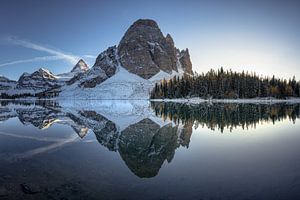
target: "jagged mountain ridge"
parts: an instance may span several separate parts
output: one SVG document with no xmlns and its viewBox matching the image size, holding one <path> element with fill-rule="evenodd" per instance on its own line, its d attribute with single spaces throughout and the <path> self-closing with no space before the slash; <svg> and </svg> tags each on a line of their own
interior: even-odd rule
<svg viewBox="0 0 300 200">
<path fill-rule="evenodd" d="M 70 72 L 56 75 L 51 72 L 47 69 L 41 68 L 36 71 L 32 73 L 23 73 L 17 81 L 10 80 L 2 75 L 0 78 L 0 91 L 2 97 L 4 93 L 9 96 L 13 96 L 13 95 L 17 96 L 35 95 L 50 90 L 54 88 L 58 88 L 66 84 L 70 79 L 79 74 L 85 73 L 88 69 L 87 64 L 81 59 L 73 68 Z"/>
<path fill-rule="evenodd" d="M 160 29 L 155 21 L 148 19 L 139 19 L 131 25 L 122 38 L 118 46 L 113 46 L 99 54 L 93 66 L 90 69 L 82 59 L 76 64 L 70 72 L 57 75 L 55 75 L 48 70 L 42 68 L 32 74 L 24 73 L 17 82 L 15 86 L 1 90 L 0 92 L 8 95 L 21 94 L 28 94 L 40 97 L 50 97 L 59 96 L 59 98 L 77 98 L 118 99 L 148 99 L 155 82 L 165 78 L 167 79 L 175 75 L 189 74 L 193 74 L 191 61 L 188 49 L 181 51 L 175 47 L 174 42 L 170 34 L 164 36 Z M 0 86 L 3 85 L 0 79 Z"/>
<path fill-rule="evenodd" d="M 49 89 L 53 87 L 57 84 L 58 84 L 57 79 L 54 74 L 49 71 L 49 70 L 42 68 L 39 69 L 31 74 L 27 73 L 23 73 L 19 79 L 17 83 L 17 84 L 16 88 L 21 89 L 34 89 L 38 90 Z"/>
<path fill-rule="evenodd" d="M 9 90 L 15 87 L 17 83 L 18 82 L 9 79 L 5 77 L 0 75 L 0 90 Z"/>
</svg>

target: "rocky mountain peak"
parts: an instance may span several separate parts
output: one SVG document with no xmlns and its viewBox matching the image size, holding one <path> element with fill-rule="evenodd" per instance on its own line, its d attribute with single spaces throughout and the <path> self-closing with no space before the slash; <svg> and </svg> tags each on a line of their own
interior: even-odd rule
<svg viewBox="0 0 300 200">
<path fill-rule="evenodd" d="M 55 80 L 56 78 L 54 74 L 47 69 L 43 68 L 40 68 L 39 70 L 31 74 L 33 75 L 31 75 L 32 77 L 39 76 L 44 79 L 48 79 Z"/>
<path fill-rule="evenodd" d="M 22 89 L 32 89 L 43 90 L 48 89 L 56 85 L 57 79 L 55 75 L 51 72 L 48 70 L 44 68 L 41 68 L 31 74 L 27 73 L 23 73 L 19 79 L 17 83 L 17 88 Z"/>
<path fill-rule="evenodd" d="M 76 65 L 75 65 L 71 71 L 72 72 L 84 72 L 88 71 L 89 67 L 88 66 L 83 59 L 80 59 Z"/>
<path fill-rule="evenodd" d="M 159 72 L 162 71 L 169 73 L 172 73 L 172 71 L 178 71 L 178 59 L 174 42 L 170 34 L 165 37 L 159 28 L 156 22 L 152 20 L 148 19 L 139 19 L 130 26 L 121 40 L 118 46 L 118 53 L 120 60 L 121 65 L 125 68 L 130 72 L 138 75 L 146 79 L 150 78 Z M 190 57 L 184 57 L 187 59 Z"/>
<path fill-rule="evenodd" d="M 191 75 L 193 74 L 192 65 L 190 58 L 190 56 L 188 48 L 185 48 L 187 49 L 180 51 L 180 53 L 178 49 L 179 54 L 178 52 L 177 56 L 178 54 L 178 59 L 181 67 L 184 72 Z"/>
<path fill-rule="evenodd" d="M 156 28 L 160 29 L 159 28 L 158 25 L 154 20 L 148 19 L 138 19 L 140 20 L 135 21 L 131 27 L 130 26 L 131 30 L 133 28 L 145 26 Z"/>
<path fill-rule="evenodd" d="M 169 33 L 168 35 L 167 33 L 166 38 L 167 44 L 168 42 L 171 46 L 175 46 L 173 39 Z"/>
</svg>

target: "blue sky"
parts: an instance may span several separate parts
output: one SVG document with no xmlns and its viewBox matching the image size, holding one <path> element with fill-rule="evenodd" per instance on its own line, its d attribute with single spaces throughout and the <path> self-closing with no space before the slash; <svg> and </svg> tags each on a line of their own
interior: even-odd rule
<svg viewBox="0 0 300 200">
<path fill-rule="evenodd" d="M 212 68 L 217 68 L 222 66 L 226 69 L 255 71 L 259 74 L 287 77 L 295 76 L 300 80 L 300 1 L 258 1 L 254 0 L 250 1 L 243 0 L 237 1 L 175 1 L 112 1 L 70 1 L 44 1 L 30 0 L 24 1 L 2 0 L 0 8 L 0 74 L 16 80 L 24 72 L 32 72 L 43 66 L 55 73 L 70 71 L 77 59 L 83 58 L 89 65 L 93 65 L 96 56 L 110 46 L 117 44 L 129 26 L 136 20 L 140 18 L 148 18 L 156 20 L 164 34 L 170 33 L 175 41 L 175 45 L 179 48 L 189 48 L 194 69 L 198 72 L 205 72 Z"/>
</svg>

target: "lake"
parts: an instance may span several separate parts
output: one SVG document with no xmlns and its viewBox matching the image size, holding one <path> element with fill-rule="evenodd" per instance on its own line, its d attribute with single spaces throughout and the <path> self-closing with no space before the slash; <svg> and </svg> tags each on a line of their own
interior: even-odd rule
<svg viewBox="0 0 300 200">
<path fill-rule="evenodd" d="M 1 101 L 0 118 L 0 199 L 163 199 L 167 200 L 178 199 L 300 199 L 300 124 L 298 119 L 300 115 L 300 104 L 279 103 L 275 104 L 244 104 L 204 103 L 196 105 L 142 101 L 80 101 Z"/>
</svg>

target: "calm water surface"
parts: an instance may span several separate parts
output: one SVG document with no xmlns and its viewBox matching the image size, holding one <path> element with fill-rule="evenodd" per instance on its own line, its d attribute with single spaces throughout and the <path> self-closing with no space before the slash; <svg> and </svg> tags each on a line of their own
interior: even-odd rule
<svg viewBox="0 0 300 200">
<path fill-rule="evenodd" d="M 298 119 L 300 115 L 300 104 L 274 104 L 270 105 L 244 104 L 211 104 L 189 105 L 170 103 L 151 103 L 147 101 L 92 101 L 58 102 L 43 101 L 35 102 L 26 101 L 11 102 L 1 101 L 0 118 L 0 199 L 300 199 L 300 124 Z"/>
</svg>

